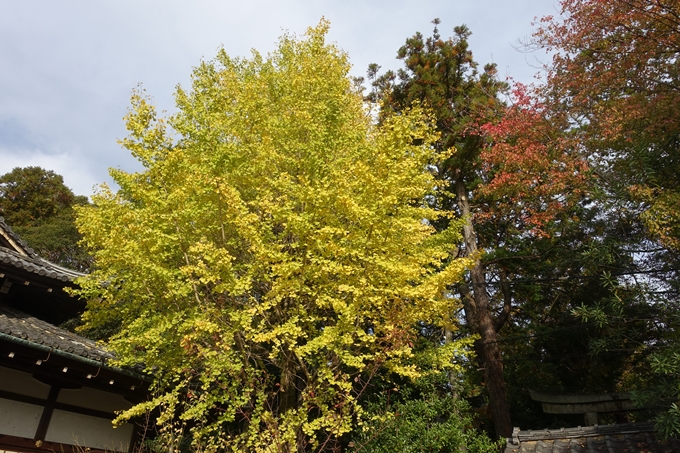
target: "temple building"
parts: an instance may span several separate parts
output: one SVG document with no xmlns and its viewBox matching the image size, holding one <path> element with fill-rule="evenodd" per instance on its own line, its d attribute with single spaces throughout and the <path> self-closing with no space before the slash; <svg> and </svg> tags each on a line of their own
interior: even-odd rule
<svg viewBox="0 0 680 453">
<path fill-rule="evenodd" d="M 56 326 L 79 315 L 85 309 L 85 302 L 69 295 L 66 290 L 81 273 L 57 265 L 38 256 L 0 217 L 0 451 L 27 452 L 105 452 L 130 452 L 139 441 L 141 428 L 131 422 L 115 428 L 111 424 L 117 411 L 124 410 L 146 398 L 149 382 L 137 371 L 118 368 L 108 363 L 114 356 L 102 345 Z"/>
</svg>

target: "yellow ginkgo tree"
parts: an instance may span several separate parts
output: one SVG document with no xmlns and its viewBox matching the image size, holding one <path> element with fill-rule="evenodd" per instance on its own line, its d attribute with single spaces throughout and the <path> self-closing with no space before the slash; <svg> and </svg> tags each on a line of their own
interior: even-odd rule
<svg viewBox="0 0 680 453">
<path fill-rule="evenodd" d="M 221 50 L 214 61 L 201 63 L 194 71 L 191 90 L 176 90 L 177 113 L 162 120 L 144 95 L 135 92 L 126 124 L 131 134 L 121 142 L 145 167 L 139 174 L 110 170 L 119 191 L 102 186 L 93 198 L 93 206 L 79 209 L 79 227 L 96 260 L 95 270 L 79 282 L 78 294 L 90 300 L 84 320 L 90 328 L 119 321 L 123 327 L 109 340 L 122 365 L 142 364 L 154 379 L 155 397 L 119 415 L 121 420 L 151 411 L 168 440 L 186 436 L 202 451 L 323 451 L 363 419 L 358 397 L 372 375 L 380 369 L 411 377 L 419 376 L 412 343 L 422 323 L 453 328 L 457 301 L 446 296 L 446 285 L 456 281 L 468 262 L 454 257 L 458 226 L 436 235 L 429 221 L 448 214 L 427 208 L 435 188 L 429 168 L 435 158 L 431 145 L 435 138 L 426 115 L 416 109 L 397 115 L 377 127 L 348 75 L 348 56 L 325 40 L 328 24 L 323 21 L 300 38 L 283 35 L 276 50 L 266 57 L 256 53 L 249 59 L 232 59 Z M 456 344 L 448 344 L 432 360 L 451 367 L 450 356 L 464 353 Z"/>
</svg>

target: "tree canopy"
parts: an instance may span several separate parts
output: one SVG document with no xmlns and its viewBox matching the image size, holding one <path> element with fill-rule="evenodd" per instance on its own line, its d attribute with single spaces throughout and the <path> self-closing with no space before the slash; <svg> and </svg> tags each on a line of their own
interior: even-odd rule
<svg viewBox="0 0 680 453">
<path fill-rule="evenodd" d="M 89 255 L 77 244 L 81 237 L 75 225 L 74 206 L 88 204 L 87 197 L 75 195 L 64 183 L 62 176 L 39 167 L 18 167 L 0 177 L 0 216 L 41 256 L 57 264 L 80 271 L 87 270 L 91 261 Z"/>
<path fill-rule="evenodd" d="M 126 123 L 131 135 L 121 142 L 146 168 L 138 173 L 110 170 L 120 190 L 102 186 L 90 206 L 80 207 L 78 225 L 97 262 L 91 275 L 81 280 L 78 294 L 90 300 L 85 319 L 90 328 L 118 318 L 124 327 L 109 341 L 123 365 L 142 364 L 155 380 L 156 397 L 120 415 L 123 419 L 153 409 L 159 410 L 158 424 L 171 440 L 190 435 L 196 447 L 206 450 L 297 451 L 333 449 L 364 413 L 357 399 L 378 369 L 412 378 L 422 375 L 414 345 L 421 323 L 455 329 L 458 301 L 446 294 L 445 286 L 458 280 L 471 259 L 455 257 L 461 223 L 454 221 L 437 235 L 432 224 L 453 214 L 427 206 L 437 184 L 430 169 L 449 154 L 432 152 L 437 136 L 422 109 L 414 106 L 376 126 L 349 78 L 347 55 L 325 41 L 328 24 L 323 22 L 300 38 L 285 34 L 272 54 L 236 60 L 220 50 L 215 60 L 201 63 L 193 72 L 191 90 L 176 90 L 177 114 L 161 119 L 143 93 L 135 92 Z M 437 369 L 457 367 L 451 358 L 465 354 L 464 340 L 428 352 Z"/>
<path fill-rule="evenodd" d="M 677 372 L 679 368 L 677 339 L 678 323 L 680 219 L 679 215 L 680 123 L 677 106 L 680 99 L 680 79 L 678 53 L 680 18 L 680 6 L 677 1 L 655 0 L 598 1 L 594 0 L 562 0 L 561 19 L 545 18 L 535 36 L 538 43 L 556 51 L 546 83 L 541 92 L 555 112 L 568 115 L 572 126 L 569 132 L 580 142 L 597 176 L 598 199 L 608 216 L 622 226 L 618 232 L 629 258 L 627 274 L 615 279 L 616 297 L 609 303 L 578 311 L 585 319 L 598 319 L 600 324 L 631 339 L 641 331 L 654 332 L 652 338 L 638 339 L 630 344 L 646 362 L 649 373 L 638 374 L 638 386 L 647 401 L 662 398 L 678 399 Z M 675 403 L 669 412 L 660 418 L 662 432 L 667 435 L 680 433 L 680 414 Z M 638 307 L 638 316 L 623 315 L 624 310 Z M 627 319 L 639 327 L 619 325 Z"/>
<path fill-rule="evenodd" d="M 538 43 L 556 51 L 546 86 L 546 94 L 560 110 L 568 112 L 574 124 L 579 126 L 580 136 L 610 189 L 620 189 L 619 194 L 645 204 L 642 217 L 652 234 L 665 244 L 676 249 L 680 246 L 680 221 L 678 217 L 680 161 L 678 146 L 680 119 L 677 107 L 680 96 L 680 73 L 678 69 L 680 6 L 674 0 L 627 0 L 623 1 L 565 0 L 561 2 L 563 21 L 547 17 L 535 35 Z"/>
</svg>

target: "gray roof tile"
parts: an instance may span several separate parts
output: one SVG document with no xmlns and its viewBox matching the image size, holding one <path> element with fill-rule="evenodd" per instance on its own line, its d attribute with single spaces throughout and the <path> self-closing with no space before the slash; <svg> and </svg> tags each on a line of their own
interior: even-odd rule
<svg viewBox="0 0 680 453">
<path fill-rule="evenodd" d="M 70 282 L 77 278 L 85 275 L 85 274 L 59 266 L 35 255 L 35 257 L 21 255 L 17 252 L 0 246 L 0 262 L 4 263 L 29 272 L 66 282 Z"/>
<path fill-rule="evenodd" d="M 88 359 L 99 361 L 115 358 L 113 354 L 100 345 L 93 341 L 64 330 L 7 306 L 0 304 L 0 332 L 13 337 L 49 347 Z"/>
<path fill-rule="evenodd" d="M 628 423 L 630 424 L 605 425 L 549 430 L 529 430 L 523 431 L 515 428 L 512 439 L 509 439 L 504 453 L 634 453 L 649 452 L 680 453 L 680 440 L 676 439 L 662 440 L 656 437 L 654 423 Z"/>
<path fill-rule="evenodd" d="M 75 278 L 84 276 L 86 274 L 69 269 L 63 267 L 42 258 L 32 249 L 5 223 L 3 218 L 0 216 L 0 228 L 14 243 L 18 245 L 19 249 L 15 250 L 0 246 L 0 262 L 4 263 L 23 270 L 65 282 L 72 282 Z"/>
</svg>

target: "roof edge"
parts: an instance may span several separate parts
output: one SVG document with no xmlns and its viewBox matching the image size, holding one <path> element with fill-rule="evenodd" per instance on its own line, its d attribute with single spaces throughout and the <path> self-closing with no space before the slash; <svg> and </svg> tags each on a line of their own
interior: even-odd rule
<svg viewBox="0 0 680 453">
<path fill-rule="evenodd" d="M 27 256 L 34 258 L 38 258 L 38 256 L 34 250 L 28 246 L 27 242 L 22 239 L 17 233 L 13 231 L 11 227 L 5 222 L 4 217 L 0 216 L 0 234 L 15 248 L 16 252 L 22 255 Z"/>
<path fill-rule="evenodd" d="M 47 346 L 0 332 L 0 340 L 5 340 L 22 346 L 26 346 L 53 354 L 71 360 L 97 367 L 100 367 L 119 374 L 149 382 L 151 381 L 148 376 L 128 370 L 106 364 L 106 361 L 99 361 L 81 356 L 49 346 Z"/>
</svg>

